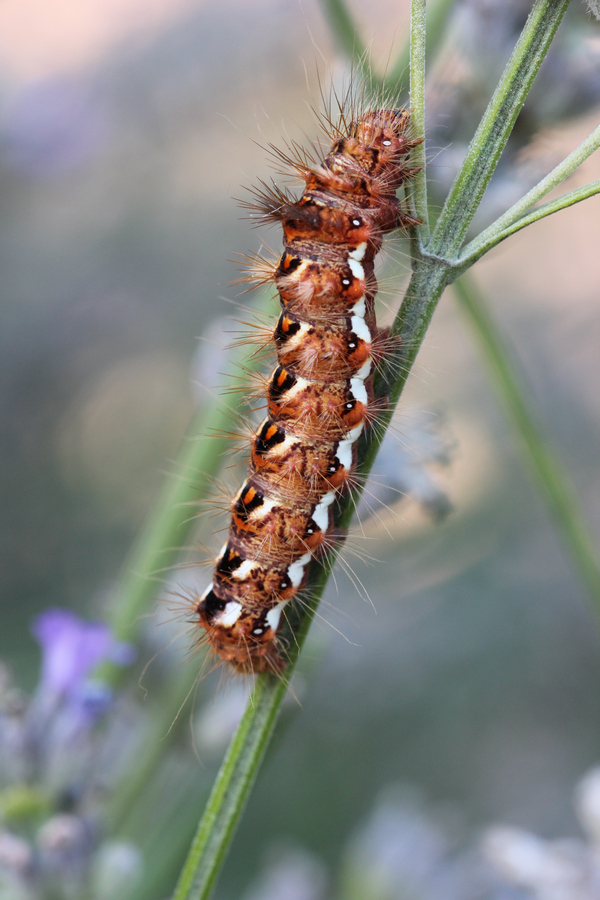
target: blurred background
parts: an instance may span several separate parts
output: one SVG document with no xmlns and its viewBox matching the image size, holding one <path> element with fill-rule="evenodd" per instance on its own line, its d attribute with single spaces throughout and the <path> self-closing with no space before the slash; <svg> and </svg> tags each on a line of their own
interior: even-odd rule
<svg viewBox="0 0 600 900">
<path fill-rule="evenodd" d="M 27 690 L 36 683 L 40 656 L 29 631 L 36 612 L 59 605 L 101 619 L 121 565 L 193 416 L 202 372 L 227 366 L 200 337 L 221 316 L 218 333 L 249 317 L 223 299 L 252 302 L 227 283 L 238 276 L 233 255 L 280 244 L 278 231 L 257 233 L 235 206 L 244 186 L 271 174 L 264 147 L 286 137 L 304 141 L 316 131 L 310 105 L 320 106 L 318 80 L 339 79 L 347 66 L 318 3 L 277 0 L 89 0 L 85 3 L 12 1 L 0 9 L 1 588 L 0 654 Z M 218 897 L 321 897 L 350 865 L 353 845 L 390 797 L 466 841 L 487 823 L 503 820 L 551 836 L 578 832 L 571 794 L 578 779 L 600 759 L 600 645 L 596 617 L 524 461 L 519 443 L 497 399 L 468 326 L 449 289 L 440 304 L 402 405 L 381 481 L 399 479 L 419 496 L 377 511 L 382 522 L 365 521 L 365 538 L 350 541 L 346 558 L 373 601 L 365 602 L 341 570 L 317 621 L 298 678 L 298 701 L 287 708 L 221 879 Z M 504 243 L 472 271 L 513 353 L 538 420 L 569 471 L 596 542 L 600 525 L 599 428 L 600 336 L 598 242 L 598 197 L 533 226 Z M 600 28 L 577 3 L 561 32 L 561 52 L 542 77 L 480 218 L 489 222 L 596 127 L 600 82 Z M 431 72 L 429 95 L 432 178 L 441 198 L 505 61 L 528 4 L 481 3 L 460 3 Z M 210 679 L 198 691 L 195 759 L 186 714 L 167 779 L 207 790 L 224 744 L 202 744 L 203 716 L 226 704 Z M 407 39 L 408 3 L 356 1 L 353 12 L 381 72 Z M 407 248 L 395 239 L 383 275 L 385 303 L 396 310 L 408 268 Z M 285 894 L 262 874 L 276 859 L 290 862 Z M 600 178 L 600 159 L 592 156 L 566 189 Z M 149 639 L 139 667 L 171 641 L 167 626 Z M 171 867 L 150 897 L 166 896 L 178 854 Z M 183 852 L 194 814 L 181 812 Z M 210 519 L 198 539 L 218 548 Z M 172 667 L 186 654 L 185 642 L 166 654 Z M 155 812 L 153 840 L 159 843 L 165 826 Z M 136 832 L 128 829 L 146 854 L 153 845 Z"/>
</svg>

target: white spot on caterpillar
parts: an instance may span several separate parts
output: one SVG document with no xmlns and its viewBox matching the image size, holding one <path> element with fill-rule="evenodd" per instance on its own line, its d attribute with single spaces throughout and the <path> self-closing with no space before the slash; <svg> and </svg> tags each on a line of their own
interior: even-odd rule
<svg viewBox="0 0 600 900">
<path fill-rule="evenodd" d="M 349 431 L 345 439 L 339 442 L 336 451 L 336 458 L 343 467 L 350 470 L 352 463 L 352 449 L 353 445 L 357 440 L 362 432 L 364 427 L 364 423 L 362 423 L 350 431 Z"/>
<path fill-rule="evenodd" d="M 326 531 L 329 523 L 328 507 L 332 504 L 335 498 L 335 492 L 329 492 L 324 495 L 320 502 L 315 508 L 312 514 L 312 518 L 317 525 L 322 531 Z"/>
<path fill-rule="evenodd" d="M 262 504 L 250 513 L 251 517 L 263 518 L 270 513 L 275 506 L 275 502 L 272 500 L 266 500 L 266 498 Z"/>
<path fill-rule="evenodd" d="M 357 316 L 351 316 L 351 327 L 353 332 L 361 339 L 368 343 L 372 342 L 371 332 L 365 322 L 364 318 Z"/>
<path fill-rule="evenodd" d="M 250 559 L 245 559 L 238 568 L 233 571 L 232 576 L 237 579 L 242 580 L 246 578 L 251 572 L 255 565 L 255 561 Z"/>
<path fill-rule="evenodd" d="M 369 357 L 365 362 L 359 371 L 356 373 L 355 378 L 359 379 L 359 380 L 363 381 L 369 376 L 371 369 L 371 360 Z"/>
<path fill-rule="evenodd" d="M 287 574 L 293 587 L 297 588 L 301 584 L 304 574 L 305 569 L 311 559 L 311 553 L 308 552 L 304 554 L 296 561 L 289 566 L 287 570 Z"/>
<path fill-rule="evenodd" d="M 362 380 L 358 378 L 354 377 L 350 379 L 350 389 L 354 399 L 365 405 L 368 405 L 368 397 L 366 389 Z"/>
<path fill-rule="evenodd" d="M 200 602 L 204 601 L 213 589 L 214 585 L 212 581 L 205 590 L 201 597 L 200 598 Z"/>
<path fill-rule="evenodd" d="M 217 556 L 217 563 L 222 560 L 225 554 L 227 547 L 227 543 L 224 543 L 219 552 Z"/>
<path fill-rule="evenodd" d="M 359 318 L 364 319 L 365 314 L 366 310 L 365 299 L 364 294 L 351 309 L 351 313 Z"/>
<path fill-rule="evenodd" d="M 285 601 L 281 601 L 269 611 L 266 616 L 266 621 L 269 626 L 275 631 L 276 631 L 279 625 L 282 611 Z"/>
<path fill-rule="evenodd" d="M 349 253 L 349 258 L 354 260 L 361 261 L 364 257 L 367 247 L 367 242 L 362 242 L 354 250 Z"/>
<path fill-rule="evenodd" d="M 352 464 L 352 451 L 353 441 L 347 440 L 343 440 L 338 443 L 336 451 L 336 458 L 340 464 L 346 469 L 350 469 Z"/>
<path fill-rule="evenodd" d="M 357 439 L 358 439 L 362 432 L 364 427 L 364 423 L 361 423 L 353 429 L 347 434 L 346 439 L 352 443 L 355 443 Z"/>
<path fill-rule="evenodd" d="M 365 276 L 364 269 L 360 262 L 356 261 L 355 259 L 349 258 L 348 263 L 350 269 L 354 277 L 364 281 Z"/>
<path fill-rule="evenodd" d="M 224 627 L 229 627 L 235 624 L 242 612 L 242 607 L 240 603 L 234 601 L 230 601 L 226 604 L 225 608 L 218 618 L 214 618 L 214 622 Z"/>
</svg>

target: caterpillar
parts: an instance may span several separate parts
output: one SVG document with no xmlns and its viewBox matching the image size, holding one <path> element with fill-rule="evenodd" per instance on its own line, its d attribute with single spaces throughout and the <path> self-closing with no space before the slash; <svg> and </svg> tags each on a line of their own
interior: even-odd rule
<svg viewBox="0 0 600 900">
<path fill-rule="evenodd" d="M 279 222 L 283 229 L 283 253 L 261 280 L 272 279 L 280 296 L 281 312 L 272 334 L 278 364 L 267 380 L 266 417 L 252 438 L 247 478 L 233 499 L 227 540 L 216 561 L 213 580 L 194 605 L 194 618 L 216 656 L 240 672 L 282 671 L 286 663 L 278 635 L 284 610 L 306 583 L 308 564 L 333 540 L 332 507 L 337 497 L 349 489 L 356 464 L 356 442 L 363 431 L 372 424 L 376 411 L 372 374 L 384 355 L 388 333 L 376 326 L 374 305 L 377 288 L 373 264 L 386 233 L 421 222 L 404 209 L 395 192 L 417 171 L 409 166 L 410 150 L 423 140 L 410 134 L 410 112 L 404 108 L 361 110 L 352 116 L 342 109 L 338 124 L 328 120 L 332 146 L 322 162 L 302 150 L 291 157 L 278 153 L 306 183 L 299 200 L 274 184 L 261 182 L 250 205 L 266 221 Z M 261 261 L 263 277 L 267 262 Z"/>
</svg>

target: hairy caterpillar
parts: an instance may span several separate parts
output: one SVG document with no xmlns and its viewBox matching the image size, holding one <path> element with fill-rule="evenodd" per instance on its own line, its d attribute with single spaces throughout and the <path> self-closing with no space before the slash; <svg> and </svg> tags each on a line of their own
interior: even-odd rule
<svg viewBox="0 0 600 900">
<path fill-rule="evenodd" d="M 282 223 L 284 253 L 268 273 L 278 290 L 282 311 L 272 334 L 278 363 L 267 382 L 267 416 L 252 439 L 248 477 L 233 500 L 228 538 L 216 562 L 213 580 L 193 609 L 211 647 L 220 658 L 243 672 L 279 671 L 285 664 L 277 636 L 283 609 L 303 587 L 309 562 L 331 535 L 332 507 L 337 495 L 347 489 L 355 466 L 357 440 L 374 416 L 373 372 L 385 348 L 386 333 L 377 328 L 373 306 L 377 287 L 373 265 L 385 233 L 419 222 L 402 208 L 395 191 L 416 171 L 409 166 L 409 151 L 422 140 L 411 136 L 407 109 L 376 109 L 349 115 L 342 110 L 338 126 L 328 122 L 333 145 L 321 163 L 301 150 L 292 159 L 280 154 L 305 181 L 304 191 L 297 201 L 275 185 L 261 184 L 251 205 L 265 219 Z"/>
</svg>

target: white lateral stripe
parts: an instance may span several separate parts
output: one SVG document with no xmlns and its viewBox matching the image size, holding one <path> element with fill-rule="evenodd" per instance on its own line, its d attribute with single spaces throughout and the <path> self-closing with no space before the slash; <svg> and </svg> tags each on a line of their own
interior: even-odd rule
<svg viewBox="0 0 600 900">
<path fill-rule="evenodd" d="M 346 469 L 350 469 L 352 462 L 352 447 L 362 432 L 364 427 L 364 423 L 361 423 L 349 432 L 345 439 L 339 442 L 336 451 L 336 457 L 340 464 Z"/>
<path fill-rule="evenodd" d="M 356 373 L 355 378 L 359 379 L 359 380 L 363 381 L 369 376 L 371 369 L 371 360 L 369 357 L 365 362 L 359 371 Z"/>
<path fill-rule="evenodd" d="M 338 444 L 336 451 L 336 457 L 339 463 L 346 469 L 350 469 L 352 464 L 352 447 L 354 442 L 350 440 L 341 440 Z"/>
<path fill-rule="evenodd" d="M 366 389 L 362 380 L 358 378 L 354 377 L 350 379 L 350 389 L 354 399 L 363 404 L 368 405 L 368 397 Z"/>
<path fill-rule="evenodd" d="M 329 523 L 329 519 L 328 512 L 327 508 L 324 508 L 319 504 L 315 509 L 312 515 L 313 520 L 319 529 L 323 532 L 327 530 Z"/>
<path fill-rule="evenodd" d="M 354 277 L 363 281 L 365 276 L 364 269 L 361 263 L 354 259 L 348 258 L 348 264 L 350 269 Z"/>
<path fill-rule="evenodd" d="M 365 322 L 364 318 L 357 316 L 351 316 L 351 326 L 352 330 L 357 337 L 370 344 L 372 340 L 371 334 L 369 329 Z"/>
<path fill-rule="evenodd" d="M 362 260 L 365 254 L 367 246 L 367 242 L 363 242 L 357 246 L 354 251 L 349 253 L 349 257 L 358 261 Z"/>
<path fill-rule="evenodd" d="M 279 625 L 282 611 L 285 601 L 281 601 L 268 612 L 265 618 L 268 625 L 275 631 L 276 631 Z"/>
<path fill-rule="evenodd" d="M 312 514 L 312 518 L 321 531 L 326 531 L 329 524 L 329 516 L 328 509 L 335 499 L 335 492 L 329 492 L 323 496 L 323 497 L 319 504 L 315 508 Z"/>
<path fill-rule="evenodd" d="M 287 574 L 293 587 L 297 588 L 299 586 L 303 579 L 306 566 L 311 560 L 311 553 L 307 552 L 296 561 L 289 566 L 287 570 Z"/>
<path fill-rule="evenodd" d="M 364 423 L 361 423 L 349 432 L 346 438 L 351 444 L 355 443 L 358 438 L 361 434 L 364 428 Z"/>
<path fill-rule="evenodd" d="M 364 295 L 356 303 L 351 309 L 350 311 L 353 315 L 363 319 L 365 315 L 366 309 L 365 299 Z"/>
</svg>

